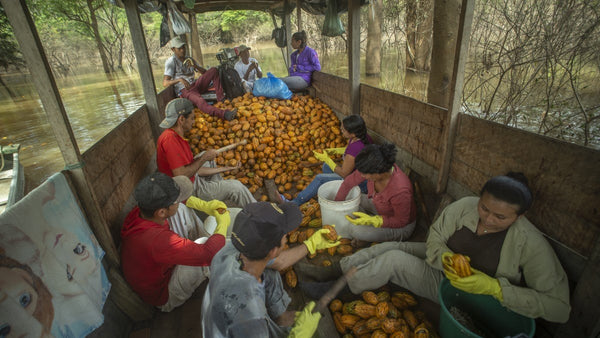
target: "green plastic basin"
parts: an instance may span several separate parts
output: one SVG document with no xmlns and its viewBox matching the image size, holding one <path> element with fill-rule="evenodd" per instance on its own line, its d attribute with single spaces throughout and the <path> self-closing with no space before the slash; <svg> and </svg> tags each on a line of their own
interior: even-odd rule
<svg viewBox="0 0 600 338">
<path fill-rule="evenodd" d="M 438 295 L 441 307 L 440 314 L 440 334 L 443 338 L 466 337 L 483 337 L 468 329 L 456 320 L 448 310 L 453 306 L 461 310 L 469 316 L 474 321 L 475 327 L 485 334 L 486 337 L 511 337 L 516 336 L 522 333 L 533 338 L 535 331 L 535 321 L 531 318 L 523 316 L 512 311 L 501 305 L 499 301 L 488 295 L 479 295 L 467 293 L 452 286 L 448 279 L 444 279 L 440 285 Z"/>
</svg>

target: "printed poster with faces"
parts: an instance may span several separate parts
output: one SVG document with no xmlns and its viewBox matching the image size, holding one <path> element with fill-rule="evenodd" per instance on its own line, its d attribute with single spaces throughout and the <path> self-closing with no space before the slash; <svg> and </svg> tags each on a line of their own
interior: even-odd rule
<svg viewBox="0 0 600 338">
<path fill-rule="evenodd" d="M 103 323 L 102 309 L 111 286 L 101 263 L 104 252 L 97 242 L 86 221 L 64 176 L 58 172 L 16 204 L 0 215 L 0 336 L 63 337 L 84 337 Z"/>
</svg>

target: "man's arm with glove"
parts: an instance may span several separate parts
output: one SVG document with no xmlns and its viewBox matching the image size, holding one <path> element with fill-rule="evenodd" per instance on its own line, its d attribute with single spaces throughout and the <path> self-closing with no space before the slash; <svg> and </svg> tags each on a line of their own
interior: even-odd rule
<svg viewBox="0 0 600 338">
<path fill-rule="evenodd" d="M 221 201 L 217 200 L 205 201 L 194 196 L 190 196 L 186 202 L 186 206 L 203 212 L 209 215 L 214 216 L 219 213 L 223 211 L 218 209 L 227 209 L 227 206 Z"/>
<path fill-rule="evenodd" d="M 213 234 L 220 234 L 226 237 L 228 228 L 231 222 L 230 213 L 225 204 L 221 201 L 217 200 L 205 201 L 198 198 L 194 196 L 190 196 L 186 202 L 186 206 L 203 212 L 207 214 L 216 218 L 217 224 Z"/>
<path fill-rule="evenodd" d="M 383 223 L 383 217 L 379 215 L 377 215 L 371 216 L 365 213 L 361 212 L 353 212 L 352 214 L 355 218 L 350 217 L 350 215 L 345 216 L 347 220 L 356 225 L 371 225 L 376 228 L 382 227 Z"/>
<path fill-rule="evenodd" d="M 337 241 L 330 240 L 323 235 L 329 233 L 330 229 L 321 229 L 314 233 L 311 237 L 304 241 L 304 245 L 298 245 L 283 251 L 280 254 L 269 267 L 269 268 L 280 271 L 294 264 L 307 255 L 307 253 L 314 254 L 318 250 L 336 246 L 340 244 L 339 237 Z"/>
<path fill-rule="evenodd" d="M 338 236 L 338 240 L 332 241 L 334 240 L 329 240 L 326 236 L 331 231 L 328 229 L 322 229 L 317 231 L 311 236 L 303 242 L 311 255 L 316 253 L 317 250 L 325 249 L 336 246 L 340 244 L 339 238 Z"/>
<path fill-rule="evenodd" d="M 301 312 L 297 312 L 295 321 L 294 325 L 291 330 L 289 336 L 291 338 L 309 338 L 313 336 L 316 331 L 321 315 L 318 311 L 314 313 L 312 311 L 315 306 L 315 301 L 310 301 Z"/>
</svg>

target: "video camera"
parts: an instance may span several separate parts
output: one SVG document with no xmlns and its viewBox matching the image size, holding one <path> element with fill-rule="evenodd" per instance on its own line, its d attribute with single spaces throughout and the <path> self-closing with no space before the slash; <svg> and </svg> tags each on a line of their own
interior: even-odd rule
<svg viewBox="0 0 600 338">
<path fill-rule="evenodd" d="M 222 67 L 223 66 L 227 66 L 234 67 L 236 61 L 238 57 L 238 56 L 234 48 L 222 48 L 216 55 L 217 60 L 218 60 Z"/>
</svg>

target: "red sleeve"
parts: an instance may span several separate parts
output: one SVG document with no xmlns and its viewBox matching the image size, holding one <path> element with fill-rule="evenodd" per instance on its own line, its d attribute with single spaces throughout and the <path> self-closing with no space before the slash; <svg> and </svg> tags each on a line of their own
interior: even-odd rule
<svg viewBox="0 0 600 338">
<path fill-rule="evenodd" d="M 382 227 L 387 228 L 397 228 L 406 226 L 408 224 L 411 217 L 412 197 L 412 192 L 404 190 L 399 193 L 394 195 L 390 200 L 391 207 L 393 208 L 393 216 L 383 216 L 383 223 Z"/>
<path fill-rule="evenodd" d="M 173 170 L 187 165 L 191 163 L 194 158 L 188 145 L 184 140 L 180 140 L 178 135 L 173 132 L 166 130 L 161 136 L 158 141 L 157 150 L 157 162 L 159 171 L 173 177 Z"/>
<path fill-rule="evenodd" d="M 152 251 L 153 259 L 160 263 L 168 265 L 209 266 L 214 256 L 225 244 L 225 238 L 221 235 L 214 235 L 210 236 L 205 244 L 198 244 L 190 240 L 181 237 L 169 230 L 165 230 L 157 235 L 153 243 Z"/>
<path fill-rule="evenodd" d="M 343 181 L 339 189 L 337 195 L 336 193 L 335 201 L 341 201 L 345 200 L 348 194 L 353 187 L 358 185 L 365 180 L 360 173 L 355 169 L 354 172 L 347 176 Z"/>
</svg>

